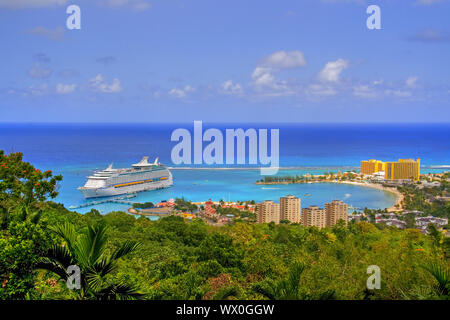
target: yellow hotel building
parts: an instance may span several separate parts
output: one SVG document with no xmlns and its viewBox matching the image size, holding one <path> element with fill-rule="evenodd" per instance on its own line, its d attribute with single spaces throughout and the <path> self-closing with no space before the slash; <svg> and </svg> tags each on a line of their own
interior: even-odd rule
<svg viewBox="0 0 450 320">
<path fill-rule="evenodd" d="M 361 161 L 361 173 L 369 175 L 373 174 L 380 171 L 384 171 L 385 169 L 385 164 L 381 161 L 373 159 L 366 161 Z"/>
<path fill-rule="evenodd" d="M 400 159 L 396 162 L 384 162 L 377 160 L 372 159 L 367 161 L 361 161 L 361 173 L 364 174 L 371 175 L 377 172 L 384 171 L 386 180 L 394 180 L 405 179 L 419 180 L 420 176 L 420 160 L 418 157 L 417 160 L 409 159 Z"/>
<path fill-rule="evenodd" d="M 399 159 L 398 162 L 385 162 L 385 179 L 388 180 L 406 179 L 419 180 L 420 176 L 420 160 L 418 157 L 416 161 L 412 159 Z"/>
</svg>

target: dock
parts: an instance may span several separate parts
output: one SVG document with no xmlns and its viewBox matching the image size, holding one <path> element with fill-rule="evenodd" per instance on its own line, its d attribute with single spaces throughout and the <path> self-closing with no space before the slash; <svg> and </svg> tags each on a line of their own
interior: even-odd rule
<svg viewBox="0 0 450 320">
<path fill-rule="evenodd" d="M 93 206 L 106 203 L 114 203 L 132 205 L 135 203 L 131 201 L 128 200 L 136 197 L 135 193 L 127 195 L 115 198 L 109 198 L 101 200 L 94 201 L 74 206 L 70 206 L 69 209 L 75 209 Z"/>
</svg>

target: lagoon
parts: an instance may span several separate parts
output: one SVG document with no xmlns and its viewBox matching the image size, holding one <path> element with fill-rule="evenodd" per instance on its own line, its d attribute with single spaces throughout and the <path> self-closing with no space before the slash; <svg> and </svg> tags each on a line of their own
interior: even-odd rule
<svg viewBox="0 0 450 320">
<path fill-rule="evenodd" d="M 170 167 L 176 166 L 171 160 L 171 152 L 176 143 L 171 140 L 171 133 L 178 128 L 192 129 L 192 123 L 181 124 L 0 124 L 0 148 L 8 153 L 20 151 L 24 154 L 24 159 L 42 170 L 49 170 L 64 176 L 59 188 L 59 195 L 54 201 L 63 203 L 66 207 L 75 206 L 86 202 L 77 188 L 85 183 L 87 176 L 92 174 L 94 170 L 104 169 L 113 161 L 116 167 L 128 167 L 146 155 L 152 158 L 158 157 L 162 163 Z M 422 158 L 422 172 L 439 172 L 448 170 L 450 162 L 450 150 L 449 145 L 450 125 L 446 124 L 264 124 L 217 124 L 203 123 L 204 128 L 218 128 L 223 131 L 227 128 L 252 128 L 279 129 L 280 147 L 280 175 L 321 174 L 325 171 L 359 170 L 359 160 L 376 159 L 386 161 L 401 158 Z M 292 194 L 301 198 L 303 207 L 323 204 L 334 199 L 340 199 L 356 208 L 383 208 L 393 206 L 397 197 L 389 192 L 357 186 L 330 183 L 278 185 L 255 185 L 256 181 L 262 178 L 259 168 L 246 166 L 242 169 L 220 169 L 205 165 L 201 168 L 175 168 L 171 170 L 174 177 L 174 186 L 167 189 L 139 193 L 133 201 L 139 202 L 167 200 L 171 198 L 182 197 L 192 201 L 219 200 L 249 200 L 262 201 L 267 199 L 278 201 L 281 196 Z M 128 205 L 104 204 L 97 207 L 103 214 L 114 210 L 126 210 Z M 85 212 L 92 208 L 87 207 L 76 211 Z"/>
<path fill-rule="evenodd" d="M 197 202 L 209 200 L 239 201 L 252 200 L 258 201 L 269 200 L 279 201 L 280 197 L 291 194 L 301 198 L 302 207 L 313 205 L 323 206 L 325 202 L 333 200 L 342 200 L 356 208 L 382 208 L 391 207 L 396 202 L 396 196 L 390 192 L 353 185 L 329 183 L 305 184 L 256 185 L 255 181 L 261 178 L 259 170 L 249 169 L 171 169 L 175 185 L 166 189 L 141 192 L 131 201 L 138 202 L 155 202 L 180 197 Z M 56 202 L 61 202 L 67 206 L 84 204 L 93 200 L 85 200 L 76 188 L 84 183 L 85 177 L 90 171 L 82 168 L 63 169 L 64 182 L 61 184 L 60 195 L 56 198 Z M 94 207 L 104 214 L 111 211 L 128 209 L 129 205 L 113 203 L 104 203 Z M 284 169 L 279 171 L 280 175 L 312 173 L 321 173 L 327 170 L 319 169 Z M 92 207 L 86 207 L 75 210 L 82 213 L 90 211 Z"/>
</svg>

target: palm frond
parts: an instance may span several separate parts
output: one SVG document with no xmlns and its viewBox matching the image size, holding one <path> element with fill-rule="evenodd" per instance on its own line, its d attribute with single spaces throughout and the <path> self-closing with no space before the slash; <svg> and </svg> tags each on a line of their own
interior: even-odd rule
<svg viewBox="0 0 450 320">
<path fill-rule="evenodd" d="M 239 292 L 236 286 L 227 286 L 229 287 L 222 288 L 216 293 L 213 295 L 212 299 L 215 300 L 225 300 L 230 297 L 237 297 L 239 293 Z"/>
<path fill-rule="evenodd" d="M 85 276 L 85 278 L 86 282 L 89 287 L 90 291 L 92 291 L 94 293 L 101 291 L 104 286 L 105 281 L 103 277 L 98 273 L 92 272 L 87 272 Z"/>
<path fill-rule="evenodd" d="M 316 300 L 335 300 L 336 298 L 336 291 L 334 290 L 328 290 L 318 294 Z"/>
<path fill-rule="evenodd" d="M 46 258 L 53 261 L 58 263 L 62 266 L 66 268 L 71 265 L 75 264 L 75 262 L 71 253 L 67 247 L 68 246 L 57 245 L 55 245 L 47 251 L 45 255 Z"/>
<path fill-rule="evenodd" d="M 260 284 L 256 284 L 253 288 L 253 291 L 262 295 L 271 300 L 277 300 L 277 293 L 275 288 L 273 284 L 266 285 L 264 286 Z"/>
<path fill-rule="evenodd" d="M 92 266 L 91 266 L 90 270 L 95 273 L 101 275 L 99 276 L 104 277 L 114 271 L 116 267 L 115 260 L 107 258 L 102 258 L 101 260 Z"/>
<path fill-rule="evenodd" d="M 435 263 L 430 263 L 432 264 L 425 265 L 421 265 L 421 267 L 428 271 L 434 278 L 437 282 L 436 289 L 438 291 L 439 295 L 448 295 L 449 293 L 450 277 L 450 270 Z"/>
<path fill-rule="evenodd" d="M 68 275 L 65 268 L 58 263 L 50 259 L 46 258 L 41 258 L 37 263 L 35 266 L 36 271 L 37 270 L 44 270 L 52 272 L 59 276 L 61 279 L 66 280 L 68 277 Z"/>
<path fill-rule="evenodd" d="M 299 287 L 299 283 L 301 278 L 301 276 L 304 271 L 306 266 L 303 263 L 299 262 L 294 262 L 289 271 L 288 277 L 287 281 L 288 281 L 289 290 L 294 293 L 298 296 Z"/>
<path fill-rule="evenodd" d="M 86 267 L 90 267 L 94 265 L 99 262 L 102 258 L 104 254 L 106 246 L 107 239 L 106 232 L 106 227 L 103 225 L 96 225 L 94 226 L 88 226 L 88 230 L 86 234 L 79 238 L 76 249 L 76 254 L 78 258 Z"/>
<path fill-rule="evenodd" d="M 67 222 L 63 224 L 59 224 L 53 227 L 50 227 L 50 231 L 51 230 L 62 238 L 66 243 L 68 247 L 69 251 L 73 252 L 73 249 L 76 244 L 77 237 L 75 229 L 75 227 L 71 224 Z"/>
<path fill-rule="evenodd" d="M 124 283 L 120 283 L 116 284 L 111 284 L 104 288 L 100 291 L 96 293 L 97 299 L 102 300 L 122 300 L 139 299 L 143 298 L 143 294 L 141 293 L 134 287 Z"/>
<path fill-rule="evenodd" d="M 135 241 L 125 241 L 127 242 L 123 243 L 121 247 L 114 251 L 111 257 L 111 259 L 116 260 L 134 251 L 140 247 L 140 243 L 139 243 Z"/>
<path fill-rule="evenodd" d="M 279 280 L 276 282 L 271 281 L 267 283 L 263 286 L 259 284 L 254 287 L 254 291 L 263 295 L 268 298 L 272 300 L 296 300 L 301 299 L 299 289 L 300 291 L 300 284 L 301 276 L 304 271 L 306 267 L 304 263 L 300 262 L 294 262 L 289 269 L 287 276 L 283 279 Z"/>
<path fill-rule="evenodd" d="M 79 294 L 82 299 L 139 299 L 143 295 L 137 292 L 136 288 L 123 283 L 108 283 L 109 275 L 116 269 L 116 260 L 137 249 L 139 244 L 133 241 L 127 241 L 110 255 L 106 255 L 106 242 L 107 244 L 106 226 L 101 224 L 89 226 L 86 233 L 78 238 L 74 226 L 66 222 L 65 224 L 52 227 L 51 230 L 58 235 L 64 240 L 65 245 L 52 247 L 39 262 L 37 268 L 44 269 L 53 272 L 58 275 L 63 279 L 68 279 L 67 267 L 71 265 L 77 265 L 83 270 L 82 279 L 82 287 Z"/>
</svg>

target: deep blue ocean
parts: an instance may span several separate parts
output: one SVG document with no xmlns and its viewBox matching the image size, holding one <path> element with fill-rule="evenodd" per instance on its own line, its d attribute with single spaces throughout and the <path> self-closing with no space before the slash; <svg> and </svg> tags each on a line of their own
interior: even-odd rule
<svg viewBox="0 0 450 320">
<path fill-rule="evenodd" d="M 85 184 L 86 177 L 96 170 L 106 168 L 112 161 L 115 167 L 128 167 L 146 155 L 152 159 L 159 156 L 160 162 L 170 167 L 176 167 L 171 161 L 171 151 L 176 142 L 170 141 L 172 131 L 177 128 L 185 128 L 193 132 L 193 123 L 181 124 L 0 124 L 0 149 L 10 152 L 23 152 L 25 160 L 44 170 L 51 170 L 56 174 L 62 174 L 64 178 L 59 187 L 59 195 L 55 200 L 68 206 L 77 205 L 86 202 L 76 188 Z M 373 158 L 385 161 L 401 158 L 421 158 L 422 172 L 437 172 L 450 170 L 450 124 L 225 124 L 203 123 L 203 129 L 218 128 L 225 134 L 225 129 L 248 128 L 280 129 L 280 168 L 278 175 L 292 175 L 306 173 L 319 173 L 349 169 L 359 169 L 360 160 Z M 276 200 L 287 194 L 293 194 L 302 198 L 302 207 L 314 204 L 321 206 L 326 202 L 335 199 L 341 199 L 356 207 L 382 208 L 391 206 L 395 201 L 395 197 L 389 193 L 373 189 L 347 185 L 323 184 L 262 186 L 255 185 L 255 181 L 261 179 L 260 171 L 250 166 L 236 165 L 245 169 L 224 170 L 203 165 L 201 169 L 172 169 L 175 185 L 169 189 L 139 193 L 134 201 L 159 201 L 182 196 L 192 201 L 219 200 Z M 114 210 L 125 210 L 127 205 L 104 204 L 95 207 L 104 213 Z M 90 211 L 89 207 L 76 210 L 82 212 Z"/>
</svg>

